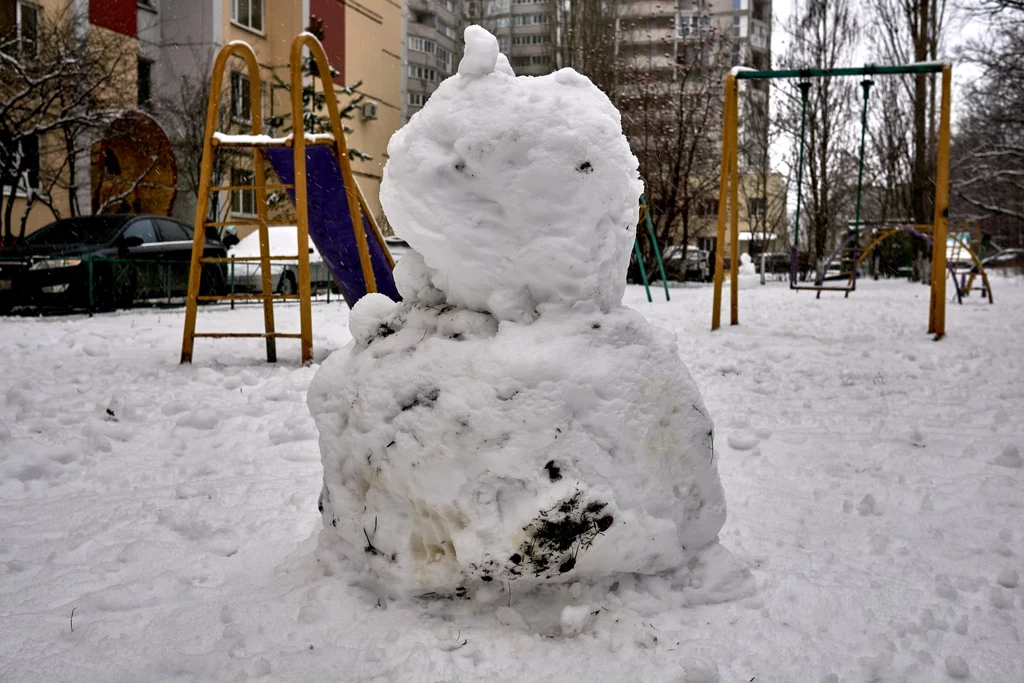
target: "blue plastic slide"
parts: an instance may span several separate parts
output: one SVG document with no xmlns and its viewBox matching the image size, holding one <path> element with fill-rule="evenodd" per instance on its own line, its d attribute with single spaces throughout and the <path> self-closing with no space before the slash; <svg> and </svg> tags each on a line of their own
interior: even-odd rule
<svg viewBox="0 0 1024 683">
<path fill-rule="evenodd" d="M 328 267 L 350 308 L 367 293 L 363 276 L 340 165 L 332 147 L 327 145 L 311 145 L 306 147 L 306 160 L 309 234 Z M 367 238 L 377 290 L 395 301 L 402 300 L 397 290 L 388 260 L 367 219 L 363 216 L 363 229 Z M 293 150 L 289 148 L 269 148 L 264 151 L 283 184 L 294 184 Z M 288 190 L 291 200 L 295 200 L 294 190 Z"/>
</svg>

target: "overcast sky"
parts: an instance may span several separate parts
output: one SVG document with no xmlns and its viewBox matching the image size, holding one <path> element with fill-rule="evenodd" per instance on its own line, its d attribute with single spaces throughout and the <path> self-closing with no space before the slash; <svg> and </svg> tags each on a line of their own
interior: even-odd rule
<svg viewBox="0 0 1024 683">
<path fill-rule="evenodd" d="M 778 65 L 789 41 L 789 36 L 785 29 L 789 21 L 795 0 L 773 0 L 772 49 L 774 64 Z M 948 33 L 952 38 L 946 48 L 946 56 L 951 57 L 955 52 L 956 48 L 970 39 L 979 37 L 985 31 L 985 25 L 981 20 L 954 15 L 949 22 L 951 29 Z M 953 89 L 954 121 L 958 110 L 964 104 L 959 96 L 961 90 L 958 86 L 968 83 L 979 75 L 978 69 L 972 65 L 954 62 L 954 85 Z M 865 37 L 860 63 L 851 66 L 861 65 L 867 61 L 871 61 Z M 865 7 L 865 13 L 862 20 L 866 18 L 866 1 L 862 0 L 853 0 L 854 7 Z"/>
</svg>

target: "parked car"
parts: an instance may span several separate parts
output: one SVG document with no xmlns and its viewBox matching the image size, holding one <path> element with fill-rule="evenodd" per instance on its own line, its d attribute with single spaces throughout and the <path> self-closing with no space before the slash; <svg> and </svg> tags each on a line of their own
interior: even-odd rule
<svg viewBox="0 0 1024 683">
<path fill-rule="evenodd" d="M 228 272 L 229 289 L 233 280 L 234 291 L 247 292 L 262 292 L 262 274 L 260 262 L 237 262 L 233 264 L 233 274 Z M 298 260 L 272 261 L 270 265 L 271 282 L 276 293 L 296 294 L 298 290 Z M 296 255 L 298 244 L 297 228 L 293 226 L 276 226 L 268 228 L 270 256 L 289 256 Z M 311 287 L 313 291 L 324 290 L 331 286 L 331 273 L 313 243 L 310 239 L 308 245 Z M 259 233 L 257 229 L 245 237 L 230 249 L 229 254 L 233 257 L 260 257 Z"/>
<path fill-rule="evenodd" d="M 706 281 L 710 279 L 710 267 L 708 259 L 709 252 L 695 247 L 688 247 L 686 251 L 685 262 L 683 258 L 683 252 L 681 247 L 674 247 L 665 254 L 663 262 L 666 270 L 666 276 L 671 280 Z"/>
<path fill-rule="evenodd" d="M 192 227 L 172 218 L 149 215 L 118 214 L 80 217 L 58 220 L 31 234 L 16 245 L 0 252 L 0 312 L 8 312 L 16 306 L 108 309 L 129 306 L 137 299 L 185 296 L 187 292 L 193 237 Z M 207 264 L 202 272 L 201 291 L 208 294 L 223 292 L 225 281 L 223 264 Z M 206 240 L 204 256 L 225 257 L 227 251 L 219 241 Z"/>
</svg>

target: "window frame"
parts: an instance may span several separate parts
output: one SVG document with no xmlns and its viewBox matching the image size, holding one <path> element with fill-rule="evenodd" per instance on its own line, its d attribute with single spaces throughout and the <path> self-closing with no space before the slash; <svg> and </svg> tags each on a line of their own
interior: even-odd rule
<svg viewBox="0 0 1024 683">
<path fill-rule="evenodd" d="M 25 51 L 24 48 L 25 39 L 22 35 L 23 25 L 23 8 L 27 8 L 31 9 L 34 15 L 34 22 L 35 35 L 32 42 L 34 49 L 31 56 L 38 56 L 40 52 L 39 29 L 39 25 L 42 12 L 41 6 L 35 3 L 24 0 L 16 0 L 15 5 L 15 32 L 17 36 L 18 48 L 19 55 L 23 55 Z"/>
<path fill-rule="evenodd" d="M 435 69 L 427 66 L 416 64 L 409 64 L 407 70 L 408 77 L 426 81 L 432 83 L 437 81 L 437 73 Z"/>
<path fill-rule="evenodd" d="M 32 141 L 34 145 L 34 155 L 28 157 L 35 160 L 17 176 L 10 178 L 0 178 L 0 195 L 8 196 L 13 192 L 16 197 L 27 197 L 30 192 L 39 192 L 41 184 L 41 165 L 40 142 L 38 135 L 24 135 L 19 141 L 18 146 L 19 155 L 26 155 L 24 146 L 27 141 Z"/>
<path fill-rule="evenodd" d="M 251 98 L 251 90 L 252 84 L 248 73 L 240 71 L 233 71 L 230 77 L 231 101 L 231 120 L 237 123 L 252 124 Z M 243 81 L 248 85 L 244 89 L 243 94 Z"/>
<path fill-rule="evenodd" d="M 231 185 L 237 186 L 254 185 L 252 190 L 231 190 L 230 207 L 232 215 L 242 217 L 255 217 L 257 213 L 255 190 L 255 175 L 254 170 L 240 167 L 232 167 L 231 172 Z M 248 203 L 251 212 L 246 211 L 246 203 Z"/>
<path fill-rule="evenodd" d="M 266 0 L 231 0 L 231 23 L 243 29 L 265 37 L 266 15 Z M 259 10 L 259 26 L 254 25 L 252 20 L 254 15 L 252 10 L 254 4 L 258 6 Z M 241 5 L 245 5 L 247 13 L 247 20 L 245 21 L 239 18 L 240 14 L 239 9 Z"/>
<path fill-rule="evenodd" d="M 152 102 L 153 93 L 152 70 L 154 60 L 139 56 L 137 59 L 137 106 L 142 107 L 148 107 Z M 143 66 L 145 66 L 146 98 L 142 98 L 143 91 L 141 85 L 143 81 Z"/>
<path fill-rule="evenodd" d="M 425 54 L 436 55 L 437 43 L 430 39 L 417 36 L 409 36 L 408 50 L 417 52 L 421 52 Z M 422 49 L 413 45 L 417 41 L 422 44 Z"/>
<path fill-rule="evenodd" d="M 747 197 L 747 214 L 748 220 L 764 220 L 767 216 L 767 198 L 762 196 L 763 197 Z"/>
</svg>

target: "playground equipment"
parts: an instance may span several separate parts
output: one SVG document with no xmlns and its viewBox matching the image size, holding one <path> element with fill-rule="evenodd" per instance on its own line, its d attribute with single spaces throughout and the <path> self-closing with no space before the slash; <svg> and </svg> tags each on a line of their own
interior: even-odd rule
<svg viewBox="0 0 1024 683">
<path fill-rule="evenodd" d="M 949 168 L 951 65 L 932 62 L 899 66 L 867 66 L 859 68 L 779 70 L 755 70 L 736 67 L 726 77 L 717 239 L 712 330 L 720 328 L 726 221 L 728 217 L 730 238 L 731 324 L 738 325 L 738 193 L 739 183 L 738 160 L 738 85 L 740 80 L 800 79 L 798 86 L 801 92 L 801 124 L 797 176 L 797 197 L 794 240 L 791 256 L 790 287 L 795 290 L 808 289 L 815 291 L 842 291 L 847 293 L 855 287 L 855 277 L 845 287 L 825 286 L 820 280 L 813 286 L 797 285 L 797 250 L 802 192 L 802 179 L 808 95 L 811 85 L 809 79 L 823 79 L 860 76 L 863 96 L 856 204 L 854 225 L 859 227 L 860 219 L 867 109 L 873 76 L 942 73 L 942 88 L 937 171 L 933 225 L 928 227 L 933 239 L 930 306 L 928 331 L 940 339 L 945 335 L 945 285 Z M 855 266 L 860 256 L 855 250 L 844 255 L 848 263 Z M 859 228 L 856 228 L 854 245 L 859 245 Z"/>
<path fill-rule="evenodd" d="M 280 139 L 263 135 L 260 75 L 255 53 L 247 43 L 233 40 L 221 49 L 214 64 L 207 114 L 181 358 L 181 363 L 191 363 L 195 338 L 265 338 L 268 363 L 277 361 L 276 342 L 277 338 L 300 338 L 302 363 L 312 361 L 312 336 L 308 241 L 311 237 L 350 306 L 367 293 L 380 292 L 398 301 L 399 297 L 391 272 L 393 261 L 353 175 L 336 98 L 326 97 L 332 133 L 312 134 L 302 132 L 302 50 L 307 47 L 321 74 L 331 74 L 324 50 L 314 35 L 304 32 L 293 40 L 290 55 L 290 90 L 293 133 Z M 250 84 L 251 135 L 229 135 L 216 131 L 225 66 L 232 55 L 245 61 Z M 220 300 L 262 300 L 265 332 L 195 332 L 199 302 Z M 261 265 L 262 293 L 199 295 L 201 270 L 203 263 L 257 261 Z M 202 252 L 207 227 L 255 225 L 260 235 L 260 257 L 205 258 Z M 254 185 L 213 185 L 213 160 L 219 150 L 252 149 Z M 257 216 L 254 221 L 208 221 L 211 192 L 254 191 Z M 275 294 L 269 265 L 272 260 L 298 261 L 298 294 Z M 294 224 L 297 228 L 297 256 L 270 256 L 268 226 Z M 300 332 L 286 333 L 275 331 L 273 301 L 290 299 L 299 301 Z M 286 191 L 295 205 L 296 220 L 284 224 L 267 220 L 267 191 Z M 267 184 L 265 164 L 269 161 L 282 183 Z M 324 88 L 334 88 L 329 77 L 323 81 Z"/>
<path fill-rule="evenodd" d="M 843 271 L 848 273 L 848 283 L 846 287 L 846 295 L 855 290 L 856 280 L 864 261 L 881 243 L 899 233 L 908 233 L 925 241 L 934 248 L 930 225 L 917 225 L 907 221 L 887 221 L 855 224 L 846 239 L 825 261 L 822 271 L 826 272 L 838 257 L 844 266 Z M 978 274 L 982 277 L 984 291 L 990 303 L 994 303 L 990 283 L 977 250 L 980 244 L 980 229 L 974 220 L 963 224 L 947 236 L 947 259 L 946 268 L 952 279 L 958 302 L 962 304 L 963 297 L 969 295 L 969 288 Z M 967 255 L 973 265 L 968 282 L 966 273 L 961 280 L 954 264 L 961 263 L 963 254 Z M 868 244 L 864 247 L 859 246 L 861 238 L 867 238 Z M 855 258 L 849 259 L 843 257 L 848 254 L 853 254 Z M 839 291 L 845 288 L 835 287 Z M 972 236 L 978 234 L 977 240 Z"/>
<path fill-rule="evenodd" d="M 648 206 L 644 195 L 640 196 L 640 210 L 641 218 L 645 223 L 655 253 L 666 295 L 666 301 L 670 300 L 666 274 Z M 634 244 L 637 261 L 645 288 L 648 302 L 653 302 L 651 294 L 645 265 L 639 243 L 639 229 Z"/>
</svg>

